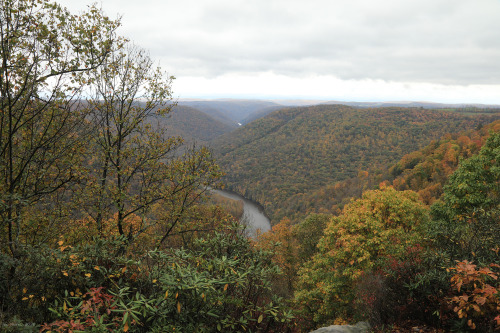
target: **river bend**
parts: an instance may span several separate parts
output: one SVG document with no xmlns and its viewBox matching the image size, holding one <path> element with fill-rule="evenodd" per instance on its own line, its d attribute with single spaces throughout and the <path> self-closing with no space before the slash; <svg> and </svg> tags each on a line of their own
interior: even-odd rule
<svg viewBox="0 0 500 333">
<path fill-rule="evenodd" d="M 230 191 L 222 190 L 211 190 L 214 192 L 224 197 L 234 200 L 240 200 L 244 203 L 243 210 L 243 215 L 239 221 L 247 226 L 249 235 L 254 236 L 258 230 L 265 232 L 271 229 L 271 225 L 270 220 L 265 214 L 261 206 L 255 202 L 244 197 L 236 193 Z"/>
</svg>

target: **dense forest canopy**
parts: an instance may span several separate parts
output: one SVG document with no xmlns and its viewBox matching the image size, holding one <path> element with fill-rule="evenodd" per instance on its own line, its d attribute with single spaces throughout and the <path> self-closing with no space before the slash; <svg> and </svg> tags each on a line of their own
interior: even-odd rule
<svg viewBox="0 0 500 333">
<path fill-rule="evenodd" d="M 257 120 L 242 128 L 218 138 L 214 148 L 219 162 L 227 174 L 224 181 L 230 188 L 247 196 L 263 204 L 268 212 L 275 220 L 292 213 L 294 208 L 289 207 L 289 211 L 280 212 L 275 216 L 277 210 L 283 208 L 283 203 L 325 186 L 356 177 L 359 172 L 374 172 L 387 168 L 404 155 L 422 147 L 432 140 L 437 140 L 445 133 L 455 133 L 475 128 L 498 118 L 499 113 L 492 116 L 482 115 L 475 116 L 458 114 L 454 112 L 431 109 L 409 108 L 356 108 L 340 105 L 320 105 L 308 107 L 285 108 Z"/>
</svg>

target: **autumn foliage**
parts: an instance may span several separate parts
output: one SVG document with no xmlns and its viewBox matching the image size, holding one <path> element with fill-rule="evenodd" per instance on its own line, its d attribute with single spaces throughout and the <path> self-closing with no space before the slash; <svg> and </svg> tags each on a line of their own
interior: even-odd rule
<svg viewBox="0 0 500 333">
<path fill-rule="evenodd" d="M 110 20 L 96 5 L 77 15 L 48 0 L 6 0 L 0 2 L 0 63 L 0 330 L 8 332 L 30 331 L 51 332 L 155 332 L 274 331 L 279 330 L 292 319 L 281 299 L 272 293 L 270 281 L 281 274 L 268 253 L 254 248 L 234 218 L 221 209 L 204 201 L 208 188 L 215 187 L 222 173 L 208 148 L 183 145 L 182 138 L 170 136 L 164 125 L 173 106 L 171 85 L 173 78 L 154 65 L 147 53 L 115 33 L 121 22 Z"/>
<path fill-rule="evenodd" d="M 498 280 L 500 269 L 500 265 L 493 263 L 486 267 L 479 267 L 471 262 L 464 260 L 450 269 L 454 274 L 451 279 L 452 288 L 456 296 L 451 297 L 449 301 L 453 306 L 453 310 L 458 317 L 467 321 L 467 326 L 473 330 L 478 329 L 484 331 L 491 330 L 495 328 L 500 329 L 500 285 Z"/>
<path fill-rule="evenodd" d="M 168 115 L 174 106 L 171 87 L 173 78 L 154 65 L 147 53 L 116 33 L 120 20 L 111 20 L 95 5 L 77 16 L 49 0 L 0 0 L 0 15 L 0 330 L 7 332 L 288 332 L 308 331 L 323 325 L 369 320 L 374 327 L 412 322 L 444 330 L 491 332 L 500 329 L 499 259 L 500 227 L 500 124 L 494 110 L 430 110 L 410 108 L 357 108 L 327 105 L 298 108 L 284 108 L 234 132 L 234 139 L 220 143 L 217 154 L 230 171 L 225 179 L 231 187 L 261 202 L 276 219 L 271 231 L 250 240 L 235 216 L 242 213 L 241 203 L 223 203 L 234 215 L 207 199 L 209 189 L 217 186 L 223 174 L 209 148 L 186 144 L 167 130 Z M 460 133 L 440 137 L 444 131 Z"/>
<path fill-rule="evenodd" d="M 410 249 L 422 241 L 419 231 L 420 226 L 429 219 L 428 211 L 423 204 L 419 203 L 417 194 L 410 191 L 398 192 L 392 188 L 385 188 L 381 190 L 365 192 L 362 198 L 347 205 L 340 216 L 332 218 L 328 224 L 323 237 L 318 244 L 319 252 L 299 270 L 299 282 L 296 295 L 297 302 L 303 310 L 313 321 L 325 323 L 330 318 L 340 318 L 351 321 L 356 315 L 352 306 L 356 292 L 356 287 L 370 274 L 376 274 L 381 280 L 385 279 L 383 268 L 392 260 L 403 260 Z"/>
</svg>

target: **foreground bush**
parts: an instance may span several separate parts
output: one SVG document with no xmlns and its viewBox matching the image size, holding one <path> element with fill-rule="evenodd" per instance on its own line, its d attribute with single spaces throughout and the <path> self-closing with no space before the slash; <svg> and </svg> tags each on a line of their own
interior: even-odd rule
<svg viewBox="0 0 500 333">
<path fill-rule="evenodd" d="M 65 246 L 62 241 L 58 249 L 45 249 L 42 256 L 39 249 L 26 254 L 24 270 L 18 272 L 16 283 L 15 292 L 2 296 L 3 307 L 8 310 L 4 315 L 6 324 L 19 317 L 23 322 L 36 323 L 45 332 L 89 331 L 170 332 L 240 332 L 282 332 L 291 320 L 291 314 L 284 309 L 282 300 L 271 295 L 271 280 L 280 273 L 278 269 L 271 261 L 269 253 L 254 249 L 237 226 L 233 226 L 232 232 L 216 233 L 209 239 L 197 239 L 191 249 L 152 250 L 137 258 L 116 255 L 122 245 L 120 239 L 109 241 L 100 240 L 91 245 L 80 247 Z M 3 262 L 1 268 L 3 273 L 9 270 L 7 262 Z"/>
</svg>

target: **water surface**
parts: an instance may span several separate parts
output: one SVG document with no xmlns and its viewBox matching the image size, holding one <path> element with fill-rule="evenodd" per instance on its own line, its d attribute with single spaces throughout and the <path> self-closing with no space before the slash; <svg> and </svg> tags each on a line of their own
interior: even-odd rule
<svg viewBox="0 0 500 333">
<path fill-rule="evenodd" d="M 258 230 L 265 232 L 271 229 L 271 225 L 270 220 L 265 214 L 264 210 L 259 204 L 240 195 L 236 193 L 230 191 L 224 190 L 211 190 L 214 192 L 224 197 L 234 200 L 240 200 L 244 203 L 243 210 L 243 215 L 239 221 L 247 226 L 249 235 L 254 236 Z"/>
</svg>

